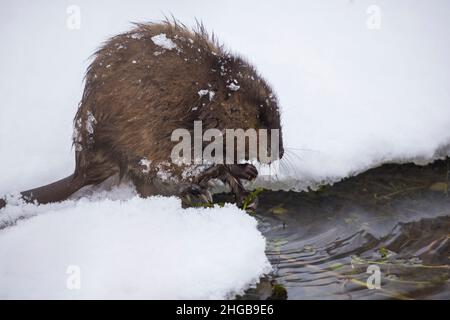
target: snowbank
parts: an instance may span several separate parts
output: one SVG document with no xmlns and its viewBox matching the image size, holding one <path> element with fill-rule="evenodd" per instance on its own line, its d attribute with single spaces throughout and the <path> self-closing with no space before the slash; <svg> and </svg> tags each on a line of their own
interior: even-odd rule
<svg viewBox="0 0 450 320">
<path fill-rule="evenodd" d="M 265 240 L 256 227 L 256 220 L 232 205 L 221 208 L 183 210 L 180 206 L 180 200 L 173 198 L 160 198 L 142 199 L 135 196 L 127 201 L 110 199 L 108 193 L 104 193 L 101 199 L 84 198 L 78 201 L 71 200 L 56 204 L 36 206 L 32 205 L 11 205 L 0 211 L 0 221 L 15 221 L 18 216 L 26 216 L 30 218 L 17 221 L 17 225 L 0 230 L 0 299 L 22 298 L 26 299 L 45 298 L 70 299 L 101 298 L 128 299 L 219 299 L 231 297 L 258 281 L 259 277 L 270 270 L 270 265 L 265 255 Z"/>
</svg>

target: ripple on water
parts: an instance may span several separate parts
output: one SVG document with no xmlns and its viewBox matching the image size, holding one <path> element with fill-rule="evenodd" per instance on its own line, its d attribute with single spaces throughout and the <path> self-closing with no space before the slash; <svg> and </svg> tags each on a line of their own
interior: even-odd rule
<svg viewBox="0 0 450 320">
<path fill-rule="evenodd" d="M 450 250 L 449 232 L 450 228 L 450 198 L 444 189 L 434 187 L 438 184 L 446 185 L 446 161 L 439 161 L 425 168 L 412 165 L 388 165 L 368 172 L 317 192 L 298 193 L 290 192 L 266 192 L 261 197 L 257 215 L 260 223 L 260 229 L 268 239 L 267 254 L 274 268 L 273 279 L 286 288 L 290 299 L 318 298 L 323 299 L 375 299 L 396 298 L 403 299 L 426 298 L 450 298 L 450 263 L 448 254 Z M 367 268 L 371 265 L 379 266 L 381 274 L 381 290 L 368 290 L 366 283 L 368 277 Z"/>
</svg>

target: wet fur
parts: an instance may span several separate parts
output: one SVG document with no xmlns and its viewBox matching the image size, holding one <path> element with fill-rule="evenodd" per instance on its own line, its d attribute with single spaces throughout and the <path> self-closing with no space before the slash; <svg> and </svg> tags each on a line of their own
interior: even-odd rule
<svg viewBox="0 0 450 320">
<path fill-rule="evenodd" d="M 244 59 L 227 51 L 199 24 L 193 31 L 175 21 L 160 23 L 139 24 L 132 30 L 109 39 L 94 55 L 85 77 L 85 89 L 74 120 L 74 144 L 76 152 L 76 168 L 70 179 L 74 182 L 69 188 L 65 182 L 23 192 L 28 200 L 43 203 L 61 200 L 82 186 L 99 183 L 116 174 L 130 177 L 143 195 L 160 194 L 180 194 L 182 185 L 188 185 L 195 180 L 195 176 L 186 175 L 186 167 L 171 165 L 170 153 L 175 143 L 170 140 L 173 129 L 186 128 L 192 133 L 194 120 L 203 120 L 203 130 L 211 128 L 222 130 L 226 128 L 256 129 L 265 128 L 281 128 L 277 99 L 269 86 Z M 151 38 L 163 33 L 177 45 L 177 49 L 166 50 L 155 44 Z M 197 93 L 203 89 L 214 91 L 214 98 L 210 100 L 208 94 L 202 97 Z M 237 91 L 230 90 L 229 85 L 236 78 L 240 87 Z M 163 171 L 168 173 L 171 179 L 163 179 L 159 175 Z M 142 158 L 152 162 L 148 168 L 142 164 Z M 61 188 L 68 192 L 59 192 L 60 196 L 51 197 Z M 167 187 L 168 181 L 178 187 L 174 189 Z"/>
</svg>

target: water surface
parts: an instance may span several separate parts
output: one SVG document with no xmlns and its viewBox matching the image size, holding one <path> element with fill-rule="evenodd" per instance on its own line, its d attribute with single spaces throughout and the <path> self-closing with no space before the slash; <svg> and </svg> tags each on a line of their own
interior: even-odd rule
<svg viewBox="0 0 450 320">
<path fill-rule="evenodd" d="M 450 299 L 450 198 L 448 188 L 448 161 L 438 161 L 431 165 L 422 168 L 411 164 L 397 165 L 386 165 L 314 192 L 263 192 L 256 215 L 261 229 L 268 242 L 267 254 L 274 268 L 273 274 L 255 289 L 248 290 L 244 298 L 266 299 L 271 293 L 271 283 L 280 285 L 286 289 L 288 299 Z M 369 276 L 366 269 L 371 265 L 378 266 L 380 271 L 381 288 L 369 290 L 366 283 Z"/>
</svg>

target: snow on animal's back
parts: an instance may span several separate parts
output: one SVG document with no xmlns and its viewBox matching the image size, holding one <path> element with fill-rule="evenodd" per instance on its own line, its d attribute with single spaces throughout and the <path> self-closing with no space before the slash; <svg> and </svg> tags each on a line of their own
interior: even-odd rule
<svg viewBox="0 0 450 320">
<path fill-rule="evenodd" d="M 276 98 L 271 89 L 251 65 L 240 57 L 227 52 L 200 27 L 196 32 L 172 23 L 139 25 L 131 31 L 113 37 L 95 53 L 95 57 L 87 72 L 84 93 L 75 120 L 74 142 L 77 152 L 77 167 L 91 167 L 95 173 L 85 175 L 108 176 L 119 171 L 125 171 L 135 175 L 152 174 L 151 168 L 141 166 L 142 160 L 146 159 L 153 165 L 163 165 L 171 162 L 171 152 L 175 143 L 170 139 L 173 131 L 180 128 L 186 129 L 193 133 L 194 121 L 201 120 L 204 129 L 215 128 L 220 130 L 238 128 L 242 129 L 279 128 L 280 117 Z M 173 175 L 181 179 L 183 170 L 173 169 Z M 98 172 L 105 162 L 110 173 Z"/>
</svg>

